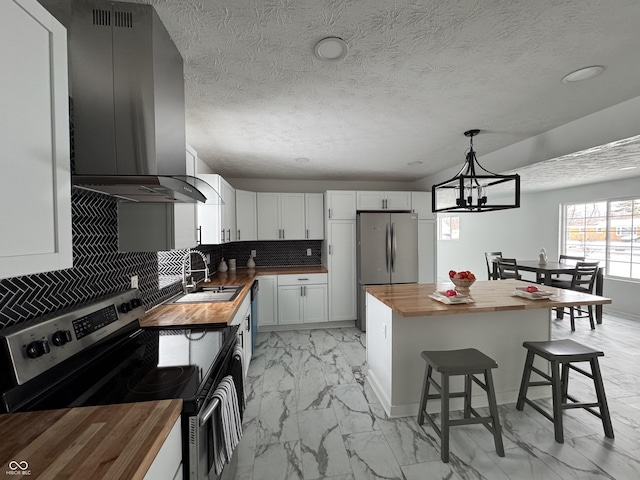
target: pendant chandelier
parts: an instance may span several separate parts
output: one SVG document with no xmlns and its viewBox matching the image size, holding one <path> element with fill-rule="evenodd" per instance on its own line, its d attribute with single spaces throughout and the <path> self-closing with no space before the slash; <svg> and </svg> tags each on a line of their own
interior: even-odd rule
<svg viewBox="0 0 640 480">
<path fill-rule="evenodd" d="M 465 131 L 464 135 L 470 138 L 470 148 L 466 155 L 466 160 L 461 170 L 451 179 L 433 186 L 432 191 L 432 212 L 481 212 L 516 208 L 520 207 L 520 176 L 516 174 L 510 175 L 500 175 L 489 171 L 480 165 L 473 149 L 473 137 L 480 133 L 479 129 Z"/>
</svg>

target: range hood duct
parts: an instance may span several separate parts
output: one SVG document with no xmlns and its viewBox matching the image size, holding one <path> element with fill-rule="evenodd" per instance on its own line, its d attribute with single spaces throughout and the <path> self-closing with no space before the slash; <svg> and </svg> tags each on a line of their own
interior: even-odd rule
<svg viewBox="0 0 640 480">
<path fill-rule="evenodd" d="M 183 60 L 153 7 L 148 5 L 88 0 L 39 0 L 68 30 L 70 84 L 73 109 L 73 147 L 72 182 L 75 187 L 108 194 L 123 200 L 139 202 L 192 203 L 197 202 L 220 203 L 220 197 L 213 187 L 186 174 L 186 153 Z"/>
</svg>

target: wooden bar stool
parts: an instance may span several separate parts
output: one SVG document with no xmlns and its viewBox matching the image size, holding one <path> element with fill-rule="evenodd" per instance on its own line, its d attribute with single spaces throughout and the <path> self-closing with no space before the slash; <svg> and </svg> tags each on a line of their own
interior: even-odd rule
<svg viewBox="0 0 640 480">
<path fill-rule="evenodd" d="M 528 350 L 516 408 L 522 411 L 525 402 L 554 423 L 555 440 L 560 443 L 564 443 L 562 413 L 563 409 L 576 408 L 583 408 L 602 420 L 605 435 L 610 438 L 614 438 L 614 434 L 598 360 L 604 353 L 570 340 L 564 340 L 533 342 L 524 342 L 523 346 Z M 580 401 L 568 394 L 569 369 L 574 370 L 592 379 L 596 390 L 597 402 L 588 403 Z M 526 397 L 529 386 L 540 386 L 551 385 L 553 410 L 551 414 Z M 551 377 L 533 365 L 535 354 L 551 362 Z M 574 362 L 590 362 L 591 373 L 574 366 Z M 546 381 L 529 381 L 532 371 L 543 377 Z M 593 409 L 598 406 L 599 412 Z"/>
<path fill-rule="evenodd" d="M 441 460 L 447 464 L 449 460 L 449 428 L 453 426 L 482 423 L 493 435 L 496 451 L 500 457 L 504 457 L 504 450 L 491 370 L 498 367 L 496 362 L 492 359 L 476 349 L 467 349 L 444 351 L 421 351 L 422 358 L 426 360 L 426 368 L 417 421 L 419 425 L 423 425 L 425 417 L 441 440 Z M 486 391 L 488 398 L 490 416 L 482 416 L 471 405 L 472 381 Z M 464 397 L 464 419 L 449 419 L 449 399 L 454 397 Z M 441 429 L 437 426 L 432 418 L 426 412 L 426 405 L 428 399 L 441 399 Z M 449 389 L 450 376 L 465 375 L 464 391 L 451 393 Z M 441 374 L 441 386 L 432 377 L 433 369 Z M 429 389 L 432 384 L 439 394 L 429 394 Z M 484 374 L 484 383 L 473 375 Z"/>
</svg>

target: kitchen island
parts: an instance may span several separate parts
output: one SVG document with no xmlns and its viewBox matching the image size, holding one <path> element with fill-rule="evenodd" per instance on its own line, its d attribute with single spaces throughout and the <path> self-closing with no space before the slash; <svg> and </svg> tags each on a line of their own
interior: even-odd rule
<svg viewBox="0 0 640 480">
<path fill-rule="evenodd" d="M 426 284 L 382 285 L 364 287 L 367 294 L 367 329 L 366 334 L 368 378 L 386 413 L 390 417 L 413 416 L 417 414 L 425 366 L 419 354 L 424 350 L 445 350 L 467 348 L 475 348 L 492 357 L 499 365 L 493 374 L 498 404 L 516 402 L 526 351 L 522 346 L 523 341 L 538 341 L 551 340 L 551 308 L 578 305 L 599 305 L 612 303 L 608 298 L 545 286 L 544 290 L 554 292 L 548 299 L 534 300 L 513 295 L 517 287 L 526 287 L 531 283 L 515 280 L 496 281 L 478 281 L 471 288 L 473 303 L 448 305 L 428 297 L 434 292 L 453 288 L 452 283 Z M 473 406 L 486 406 L 486 394 L 477 387 L 474 391 Z M 543 387 L 530 388 L 530 398 L 550 396 L 550 390 Z M 462 379 L 456 376 L 452 380 L 452 391 L 462 390 Z M 439 412 L 439 402 L 430 402 L 428 407 L 429 412 Z M 461 408 L 461 399 L 452 399 L 451 409 Z M 589 328 L 588 324 L 578 320 L 578 328 Z M 547 368 L 542 362 L 540 368 Z"/>
</svg>

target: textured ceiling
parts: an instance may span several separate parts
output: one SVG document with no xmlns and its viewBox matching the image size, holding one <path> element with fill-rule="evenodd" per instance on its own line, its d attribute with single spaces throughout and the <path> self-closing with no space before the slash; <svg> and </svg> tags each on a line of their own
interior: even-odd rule
<svg viewBox="0 0 640 480">
<path fill-rule="evenodd" d="M 623 179 L 640 176 L 640 135 L 556 158 L 528 166 L 508 173 L 518 173 L 521 177 L 522 192 L 533 192 L 571 187 L 599 182 Z"/>
<path fill-rule="evenodd" d="M 448 2 L 423 0 L 134 0 L 154 5 L 185 59 L 188 141 L 214 170 L 228 177 L 378 180 L 415 180 L 461 163 L 468 143 L 462 132 L 475 127 L 483 130 L 482 142 L 476 145 L 481 156 L 640 94 L 640 35 L 636 34 L 640 18 L 640 2 L 633 0 L 485 0 Z M 349 52 L 341 62 L 326 62 L 313 56 L 314 43 L 327 36 L 339 36 L 349 44 Z M 604 65 L 607 69 L 600 77 L 575 84 L 562 84 L 560 80 L 567 73 L 587 65 Z M 310 160 L 305 164 L 294 161 L 300 156 Z M 418 161 L 424 162 L 414 167 L 406 164 Z"/>
</svg>

